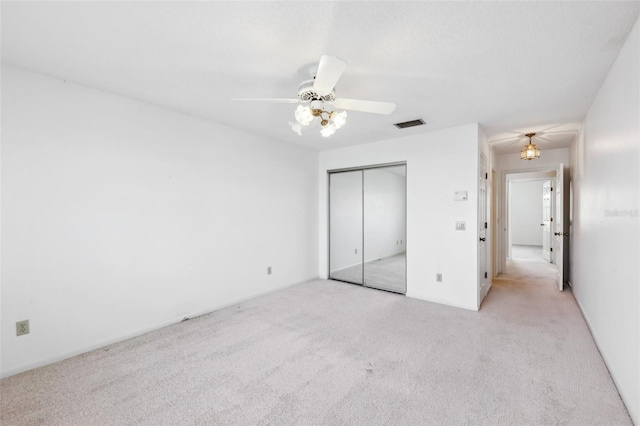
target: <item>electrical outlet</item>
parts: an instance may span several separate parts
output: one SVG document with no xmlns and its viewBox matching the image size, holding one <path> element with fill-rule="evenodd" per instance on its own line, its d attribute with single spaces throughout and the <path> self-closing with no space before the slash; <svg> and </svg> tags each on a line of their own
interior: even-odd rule
<svg viewBox="0 0 640 426">
<path fill-rule="evenodd" d="M 267 274 L 270 275 L 272 274 L 272 267 L 268 267 L 267 270 Z"/>
<path fill-rule="evenodd" d="M 30 330 L 29 324 L 29 320 L 24 320 L 22 321 L 16 322 L 16 335 L 19 336 L 27 334 L 29 334 Z"/>
<path fill-rule="evenodd" d="M 441 273 L 437 273 L 436 276 L 436 282 L 442 282 L 442 275 Z"/>
</svg>

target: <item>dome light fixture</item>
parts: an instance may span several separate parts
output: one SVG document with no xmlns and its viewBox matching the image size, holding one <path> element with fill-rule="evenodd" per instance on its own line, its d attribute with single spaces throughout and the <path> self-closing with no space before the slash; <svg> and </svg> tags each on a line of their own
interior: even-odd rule
<svg viewBox="0 0 640 426">
<path fill-rule="evenodd" d="M 302 128 L 310 125 L 316 121 L 320 122 L 321 128 L 320 132 L 323 137 L 328 137 L 332 135 L 339 129 L 346 124 L 347 115 L 347 111 L 324 111 L 322 102 L 312 102 L 311 106 L 305 105 L 299 105 L 294 112 L 296 122 L 289 122 L 291 129 L 299 135 L 302 135 Z"/>
<path fill-rule="evenodd" d="M 529 138 L 529 142 L 521 151 L 521 160 L 531 160 L 536 159 L 540 157 L 540 149 L 538 149 L 536 145 L 532 142 L 531 138 L 536 135 L 534 133 L 528 133 L 524 135 Z"/>
</svg>

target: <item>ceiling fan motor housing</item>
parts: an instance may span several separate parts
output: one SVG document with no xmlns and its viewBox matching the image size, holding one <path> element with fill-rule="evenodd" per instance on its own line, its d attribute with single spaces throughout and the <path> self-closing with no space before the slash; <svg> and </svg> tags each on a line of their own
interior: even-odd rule
<svg viewBox="0 0 640 426">
<path fill-rule="evenodd" d="M 319 95 L 313 88 L 314 84 L 314 80 L 309 80 L 304 82 L 299 86 L 298 91 L 298 98 L 302 101 L 308 102 L 312 101 L 317 100 L 325 102 L 331 102 L 335 100 L 335 91 L 332 90 L 331 93 L 324 95 Z"/>
</svg>

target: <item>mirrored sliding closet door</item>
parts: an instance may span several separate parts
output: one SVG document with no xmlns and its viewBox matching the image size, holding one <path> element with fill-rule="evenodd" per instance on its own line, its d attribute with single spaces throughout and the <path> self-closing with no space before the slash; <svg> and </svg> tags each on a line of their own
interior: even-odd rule
<svg viewBox="0 0 640 426">
<path fill-rule="evenodd" d="M 330 278 L 357 284 L 363 284 L 362 254 L 363 236 L 363 190 L 362 183 L 363 175 L 362 170 L 330 174 L 330 181 L 330 262 Z"/>
<path fill-rule="evenodd" d="M 406 294 L 406 165 L 393 165 L 342 171 L 331 172 L 329 176 L 329 221 L 330 255 L 329 278 L 380 289 Z"/>
</svg>

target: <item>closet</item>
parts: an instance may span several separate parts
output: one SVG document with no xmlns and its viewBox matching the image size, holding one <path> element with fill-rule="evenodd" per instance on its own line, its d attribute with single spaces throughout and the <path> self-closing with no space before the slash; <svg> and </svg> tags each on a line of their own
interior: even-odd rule
<svg viewBox="0 0 640 426">
<path fill-rule="evenodd" d="M 329 278 L 336 280 L 399 293 L 406 293 L 406 164 L 385 165 L 339 170 L 329 172 Z"/>
</svg>

